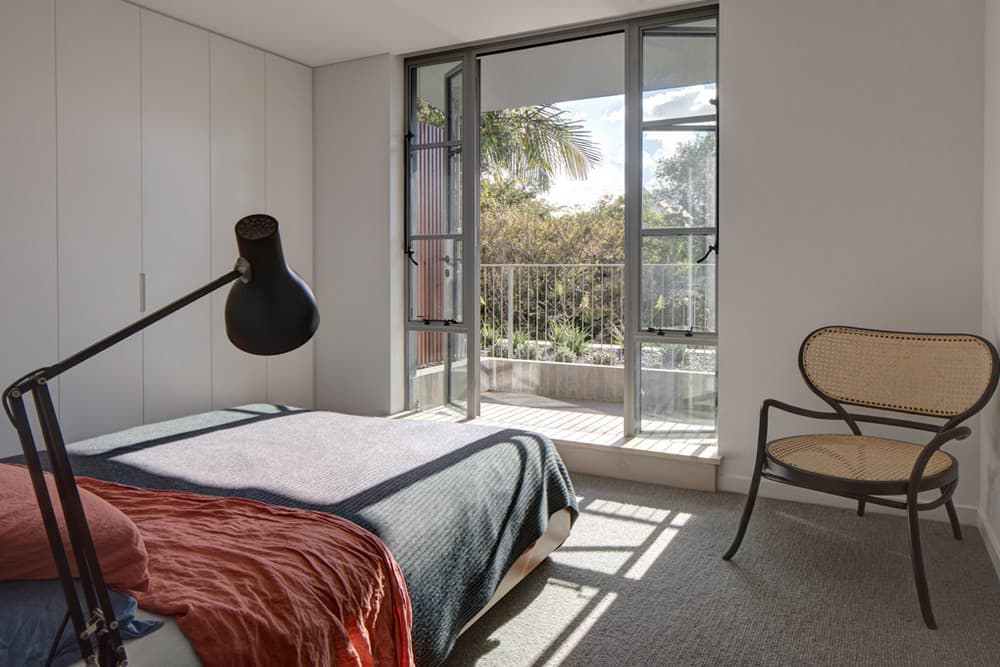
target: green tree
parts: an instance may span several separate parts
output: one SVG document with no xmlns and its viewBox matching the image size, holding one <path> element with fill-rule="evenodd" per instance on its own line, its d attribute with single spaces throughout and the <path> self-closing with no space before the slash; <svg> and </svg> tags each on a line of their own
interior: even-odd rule
<svg viewBox="0 0 1000 667">
<path fill-rule="evenodd" d="M 547 104 L 483 112 L 480 129 L 481 163 L 483 178 L 495 182 L 510 180 L 520 182 L 542 191 L 548 190 L 554 175 L 563 173 L 574 179 L 584 180 L 589 170 L 602 160 L 601 152 L 582 122 L 572 119 L 569 112 Z"/>
<path fill-rule="evenodd" d="M 673 155 L 659 160 L 656 169 L 656 184 L 649 190 L 649 200 L 643 204 L 650 206 L 657 226 L 715 226 L 711 218 L 715 203 L 715 176 L 716 136 L 714 132 L 705 132 L 693 140 L 678 145 Z"/>
<path fill-rule="evenodd" d="M 545 192 L 550 187 L 552 178 L 561 173 L 576 179 L 585 179 L 589 170 L 601 162 L 602 154 L 582 122 L 573 119 L 568 111 L 549 105 L 535 105 L 525 107 L 488 111 L 481 114 L 480 134 L 481 154 L 481 169 L 483 180 L 496 184 L 506 181 L 513 181 L 528 189 Z M 440 128 L 445 128 L 446 118 L 442 111 L 423 100 L 418 100 L 417 116 L 421 122 Z"/>
<path fill-rule="evenodd" d="M 481 191 L 480 235 L 482 264 L 622 264 L 624 257 L 624 196 L 605 196 L 588 209 L 567 211 L 544 201 L 537 191 L 516 182 L 500 182 L 484 181 Z"/>
<path fill-rule="evenodd" d="M 646 238 L 642 247 L 643 266 L 640 310 L 642 321 L 669 328 L 686 327 L 706 320 L 711 314 L 711 298 L 706 265 L 697 266 L 693 263 L 704 254 L 710 240 L 704 236 L 699 243 L 685 236 Z M 656 167 L 656 179 L 652 187 L 644 188 L 643 207 L 644 224 L 655 227 L 714 227 L 716 133 L 703 133 L 692 140 L 679 144 L 672 155 L 660 160 Z"/>
</svg>

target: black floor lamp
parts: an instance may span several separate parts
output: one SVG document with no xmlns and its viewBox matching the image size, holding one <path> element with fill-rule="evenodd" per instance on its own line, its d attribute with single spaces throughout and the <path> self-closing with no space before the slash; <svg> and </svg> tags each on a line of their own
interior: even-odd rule
<svg viewBox="0 0 1000 667">
<path fill-rule="evenodd" d="M 309 341 L 319 325 L 319 314 L 310 288 L 285 264 L 276 219 L 262 214 L 244 217 L 235 226 L 239 257 L 232 271 L 62 361 L 27 374 L 3 392 L 3 406 L 18 434 L 82 656 L 87 664 L 107 667 L 126 664 L 126 654 L 84 511 L 48 386 L 50 380 L 197 300 L 234 281 L 225 306 L 226 331 L 231 342 L 243 351 L 261 355 L 274 355 L 290 351 Z M 87 612 L 85 618 L 44 476 L 25 404 L 25 396 L 31 394 L 61 506 Z"/>
</svg>

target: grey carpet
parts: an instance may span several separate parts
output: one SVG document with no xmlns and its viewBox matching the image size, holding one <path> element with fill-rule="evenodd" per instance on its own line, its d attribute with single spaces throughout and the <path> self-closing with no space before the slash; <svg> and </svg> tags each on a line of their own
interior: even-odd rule
<svg viewBox="0 0 1000 667">
<path fill-rule="evenodd" d="M 922 521 L 924 550 L 938 630 L 927 630 L 921 620 L 909 558 L 907 529 L 903 515 L 869 514 L 861 519 L 849 510 L 760 499 L 740 553 L 728 564 L 720 558 L 733 535 L 745 497 L 734 494 L 709 494 L 573 474 L 582 514 L 566 544 L 460 638 L 446 665 L 763 665 L 1000 665 L 1000 585 L 977 529 L 964 526 L 965 540 L 955 542 L 946 523 Z"/>
</svg>

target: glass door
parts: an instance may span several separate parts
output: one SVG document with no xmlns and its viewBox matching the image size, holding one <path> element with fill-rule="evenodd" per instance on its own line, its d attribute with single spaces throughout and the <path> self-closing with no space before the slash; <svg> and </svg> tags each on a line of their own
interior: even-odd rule
<svg viewBox="0 0 1000 667">
<path fill-rule="evenodd" d="M 675 23 L 641 24 L 632 29 L 629 89 L 630 208 L 627 214 L 627 262 L 629 273 L 632 410 L 627 413 L 626 431 L 714 437 L 717 411 L 716 356 L 718 337 L 716 274 L 719 247 L 717 217 L 717 18 L 708 16 Z"/>
<path fill-rule="evenodd" d="M 466 265 L 474 225 L 464 223 L 463 171 L 466 154 L 463 150 L 464 64 L 461 57 L 408 67 L 408 110 L 406 135 L 408 156 L 406 210 L 407 298 L 407 328 L 408 410 L 424 410 L 446 406 L 464 415 L 468 410 L 469 382 L 473 379 L 469 366 L 471 337 L 467 320 L 468 273 Z"/>
<path fill-rule="evenodd" d="M 406 62 L 406 204 L 408 409 L 450 408 L 457 416 L 478 417 L 481 385 L 492 379 L 480 360 L 480 346 L 498 361 L 520 360 L 591 366 L 560 388 L 579 393 L 587 373 L 596 378 L 608 366 L 617 366 L 626 438 L 642 432 L 714 439 L 716 422 L 718 321 L 716 280 L 719 249 L 717 210 L 718 97 L 717 92 L 718 8 L 713 6 L 649 18 L 625 20 L 416 57 Z M 555 126 L 564 112 L 574 124 L 582 113 L 579 100 L 561 88 L 594 85 L 603 69 L 579 66 L 604 48 L 611 56 L 595 59 L 618 76 L 624 70 L 625 107 L 594 115 L 601 121 L 625 118 L 624 173 L 624 261 L 561 256 L 520 269 L 522 262 L 508 258 L 496 280 L 481 272 L 480 259 L 480 193 L 483 161 L 511 153 L 512 138 L 542 125 Z M 538 77 L 538 61 L 507 68 L 514 75 L 481 91 L 480 83 L 494 55 L 529 57 L 539 46 L 564 44 L 564 64 L 543 92 L 515 103 L 512 96 L 540 88 L 527 85 Z M 539 188 L 498 196 L 484 187 L 484 198 L 518 203 Z M 544 272 L 564 270 L 563 264 L 572 264 L 567 286 Z M 540 156 L 566 153 L 550 148 L 528 153 L 532 169 Z M 501 184 L 511 185 L 518 171 L 500 165 Z M 497 132 L 481 128 L 482 115 L 495 114 Z M 480 312 L 497 314 L 480 335 Z M 599 238 L 591 233 L 571 246 L 577 250 Z M 503 104 L 480 98 L 482 94 L 508 95 Z M 497 296 L 490 301 L 481 296 L 480 281 Z M 621 150 L 608 150 L 608 166 L 620 159 Z M 511 240 L 522 245 L 535 237 L 526 232 Z M 568 225 L 548 239 L 566 240 Z M 578 103 L 566 109 L 552 107 L 561 100 Z M 624 48 L 624 67 L 613 63 Z M 530 112 L 538 123 L 519 123 Z M 561 128 L 573 136 L 578 128 L 571 124 Z M 585 49 L 584 57 L 570 54 L 572 48 Z M 550 217 L 574 212 L 569 205 Z M 559 265 L 541 270 L 536 264 Z"/>
</svg>

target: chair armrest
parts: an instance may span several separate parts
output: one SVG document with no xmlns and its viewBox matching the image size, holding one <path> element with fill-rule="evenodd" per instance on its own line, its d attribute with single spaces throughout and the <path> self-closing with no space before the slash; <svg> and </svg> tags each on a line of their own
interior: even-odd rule
<svg viewBox="0 0 1000 667">
<path fill-rule="evenodd" d="M 756 464 L 758 469 L 763 465 L 767 438 L 769 408 L 775 408 L 795 415 L 825 420 L 839 420 L 843 417 L 835 412 L 824 412 L 803 408 L 769 398 L 764 400 L 760 410 Z"/>
<path fill-rule="evenodd" d="M 765 399 L 762 405 L 762 411 L 772 407 L 779 409 L 783 411 L 801 416 L 817 419 L 830 420 L 841 420 L 843 417 L 835 412 L 825 412 L 813 410 L 796 406 L 773 399 Z"/>
<path fill-rule="evenodd" d="M 931 449 L 935 451 L 939 449 L 945 444 L 953 440 L 963 440 L 967 438 L 971 435 L 971 429 L 966 426 L 962 426 L 949 429 L 938 434 L 925 446 L 925 449 Z"/>
<path fill-rule="evenodd" d="M 911 471 L 910 480 L 911 494 L 915 499 L 917 489 L 925 468 L 931 457 L 935 453 L 944 445 L 953 440 L 961 440 L 965 439 L 971 435 L 971 428 L 964 426 L 949 429 L 938 434 L 926 445 L 918 456 Z"/>
</svg>

